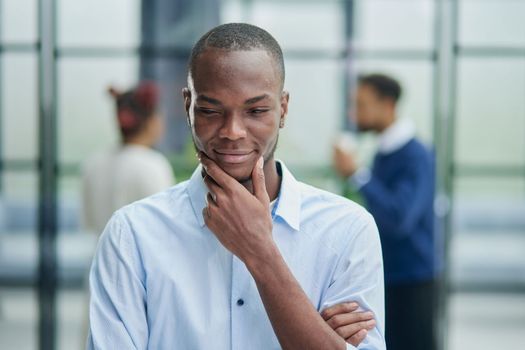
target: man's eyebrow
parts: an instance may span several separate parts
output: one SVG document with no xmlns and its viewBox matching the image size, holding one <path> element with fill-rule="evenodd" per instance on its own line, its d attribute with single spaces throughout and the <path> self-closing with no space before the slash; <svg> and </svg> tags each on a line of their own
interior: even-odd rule
<svg viewBox="0 0 525 350">
<path fill-rule="evenodd" d="M 249 104 L 253 104 L 258 102 L 267 98 L 269 98 L 269 96 L 268 94 L 264 94 L 262 95 L 247 99 L 244 103 L 247 105 Z"/>
<path fill-rule="evenodd" d="M 205 95 L 198 95 L 197 100 L 202 100 L 211 104 L 217 105 L 221 105 L 223 104 L 219 101 L 213 98 L 209 97 Z"/>
</svg>

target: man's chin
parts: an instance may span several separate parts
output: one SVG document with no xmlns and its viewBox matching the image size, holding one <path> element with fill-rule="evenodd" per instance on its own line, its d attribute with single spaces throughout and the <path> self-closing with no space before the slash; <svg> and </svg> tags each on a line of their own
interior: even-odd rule
<svg viewBox="0 0 525 350">
<path fill-rule="evenodd" d="M 230 176 L 237 180 L 238 182 L 243 183 L 251 181 L 252 171 L 255 164 L 239 165 L 235 165 L 218 163 L 219 167 Z"/>
</svg>

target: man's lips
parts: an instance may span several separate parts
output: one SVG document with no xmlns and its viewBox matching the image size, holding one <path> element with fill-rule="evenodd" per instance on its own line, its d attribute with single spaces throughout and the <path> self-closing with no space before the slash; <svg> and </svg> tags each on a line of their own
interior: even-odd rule
<svg viewBox="0 0 525 350">
<path fill-rule="evenodd" d="M 254 151 L 252 150 L 214 150 L 217 160 L 224 163 L 237 164 L 242 163 L 249 159 L 252 155 Z"/>
</svg>

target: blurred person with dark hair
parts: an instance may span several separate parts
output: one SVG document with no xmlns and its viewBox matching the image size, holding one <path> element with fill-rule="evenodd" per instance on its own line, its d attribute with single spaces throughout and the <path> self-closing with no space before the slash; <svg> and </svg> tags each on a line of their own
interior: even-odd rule
<svg viewBox="0 0 525 350">
<path fill-rule="evenodd" d="M 283 163 L 273 158 L 280 131 L 284 127 L 288 109 L 289 93 L 283 89 L 285 73 L 282 51 L 276 40 L 265 30 L 248 24 L 230 23 L 211 29 L 193 47 L 188 66 L 187 85 L 183 92 L 187 120 L 200 161 L 190 180 L 121 209 L 112 217 L 100 239 L 90 276 L 91 297 L 89 349 L 321 349 L 385 349 L 383 333 L 384 290 L 381 251 L 377 228 L 370 214 L 356 203 L 297 181 Z"/>
<path fill-rule="evenodd" d="M 163 132 L 163 126 L 162 119 L 157 109 L 159 96 L 158 86 L 151 82 L 144 82 L 129 91 L 121 92 L 113 87 L 109 88 L 109 92 L 115 102 L 116 108 L 116 118 L 121 138 L 121 143 L 118 147 L 107 150 L 94 156 L 85 163 L 83 169 L 83 198 L 84 222 L 87 229 L 100 234 L 114 211 L 130 203 L 166 189 L 174 185 L 175 179 L 171 166 L 165 157 L 159 152 L 152 148 L 159 140 Z"/>
<path fill-rule="evenodd" d="M 377 222 L 381 239 L 384 260 L 385 282 L 386 341 L 388 350 L 436 350 L 435 327 L 435 302 L 437 295 L 437 270 L 435 265 L 433 200 L 434 196 L 434 154 L 416 138 L 414 125 L 408 119 L 399 119 L 396 113 L 396 106 L 402 94 L 402 88 L 396 80 L 388 76 L 380 74 L 372 74 L 359 77 L 356 98 L 354 121 L 360 131 L 371 131 L 379 134 L 379 147 L 371 168 L 359 167 L 353 152 L 338 145 L 334 146 L 334 167 L 341 176 L 348 179 L 350 183 L 364 198 L 367 208 Z"/>
</svg>

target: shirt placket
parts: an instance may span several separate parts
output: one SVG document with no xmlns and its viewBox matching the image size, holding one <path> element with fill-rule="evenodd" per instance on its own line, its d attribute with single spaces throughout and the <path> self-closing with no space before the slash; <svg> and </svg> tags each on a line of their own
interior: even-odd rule
<svg viewBox="0 0 525 350">
<path fill-rule="evenodd" d="M 232 350 L 243 349 L 247 348 L 246 340 L 245 337 L 249 334 L 247 318 L 247 308 L 249 303 L 253 301 L 248 294 L 250 290 L 250 279 L 251 277 L 244 264 L 244 263 L 235 256 L 233 256 L 232 267 L 232 273 L 231 306 L 231 334 Z"/>
</svg>

